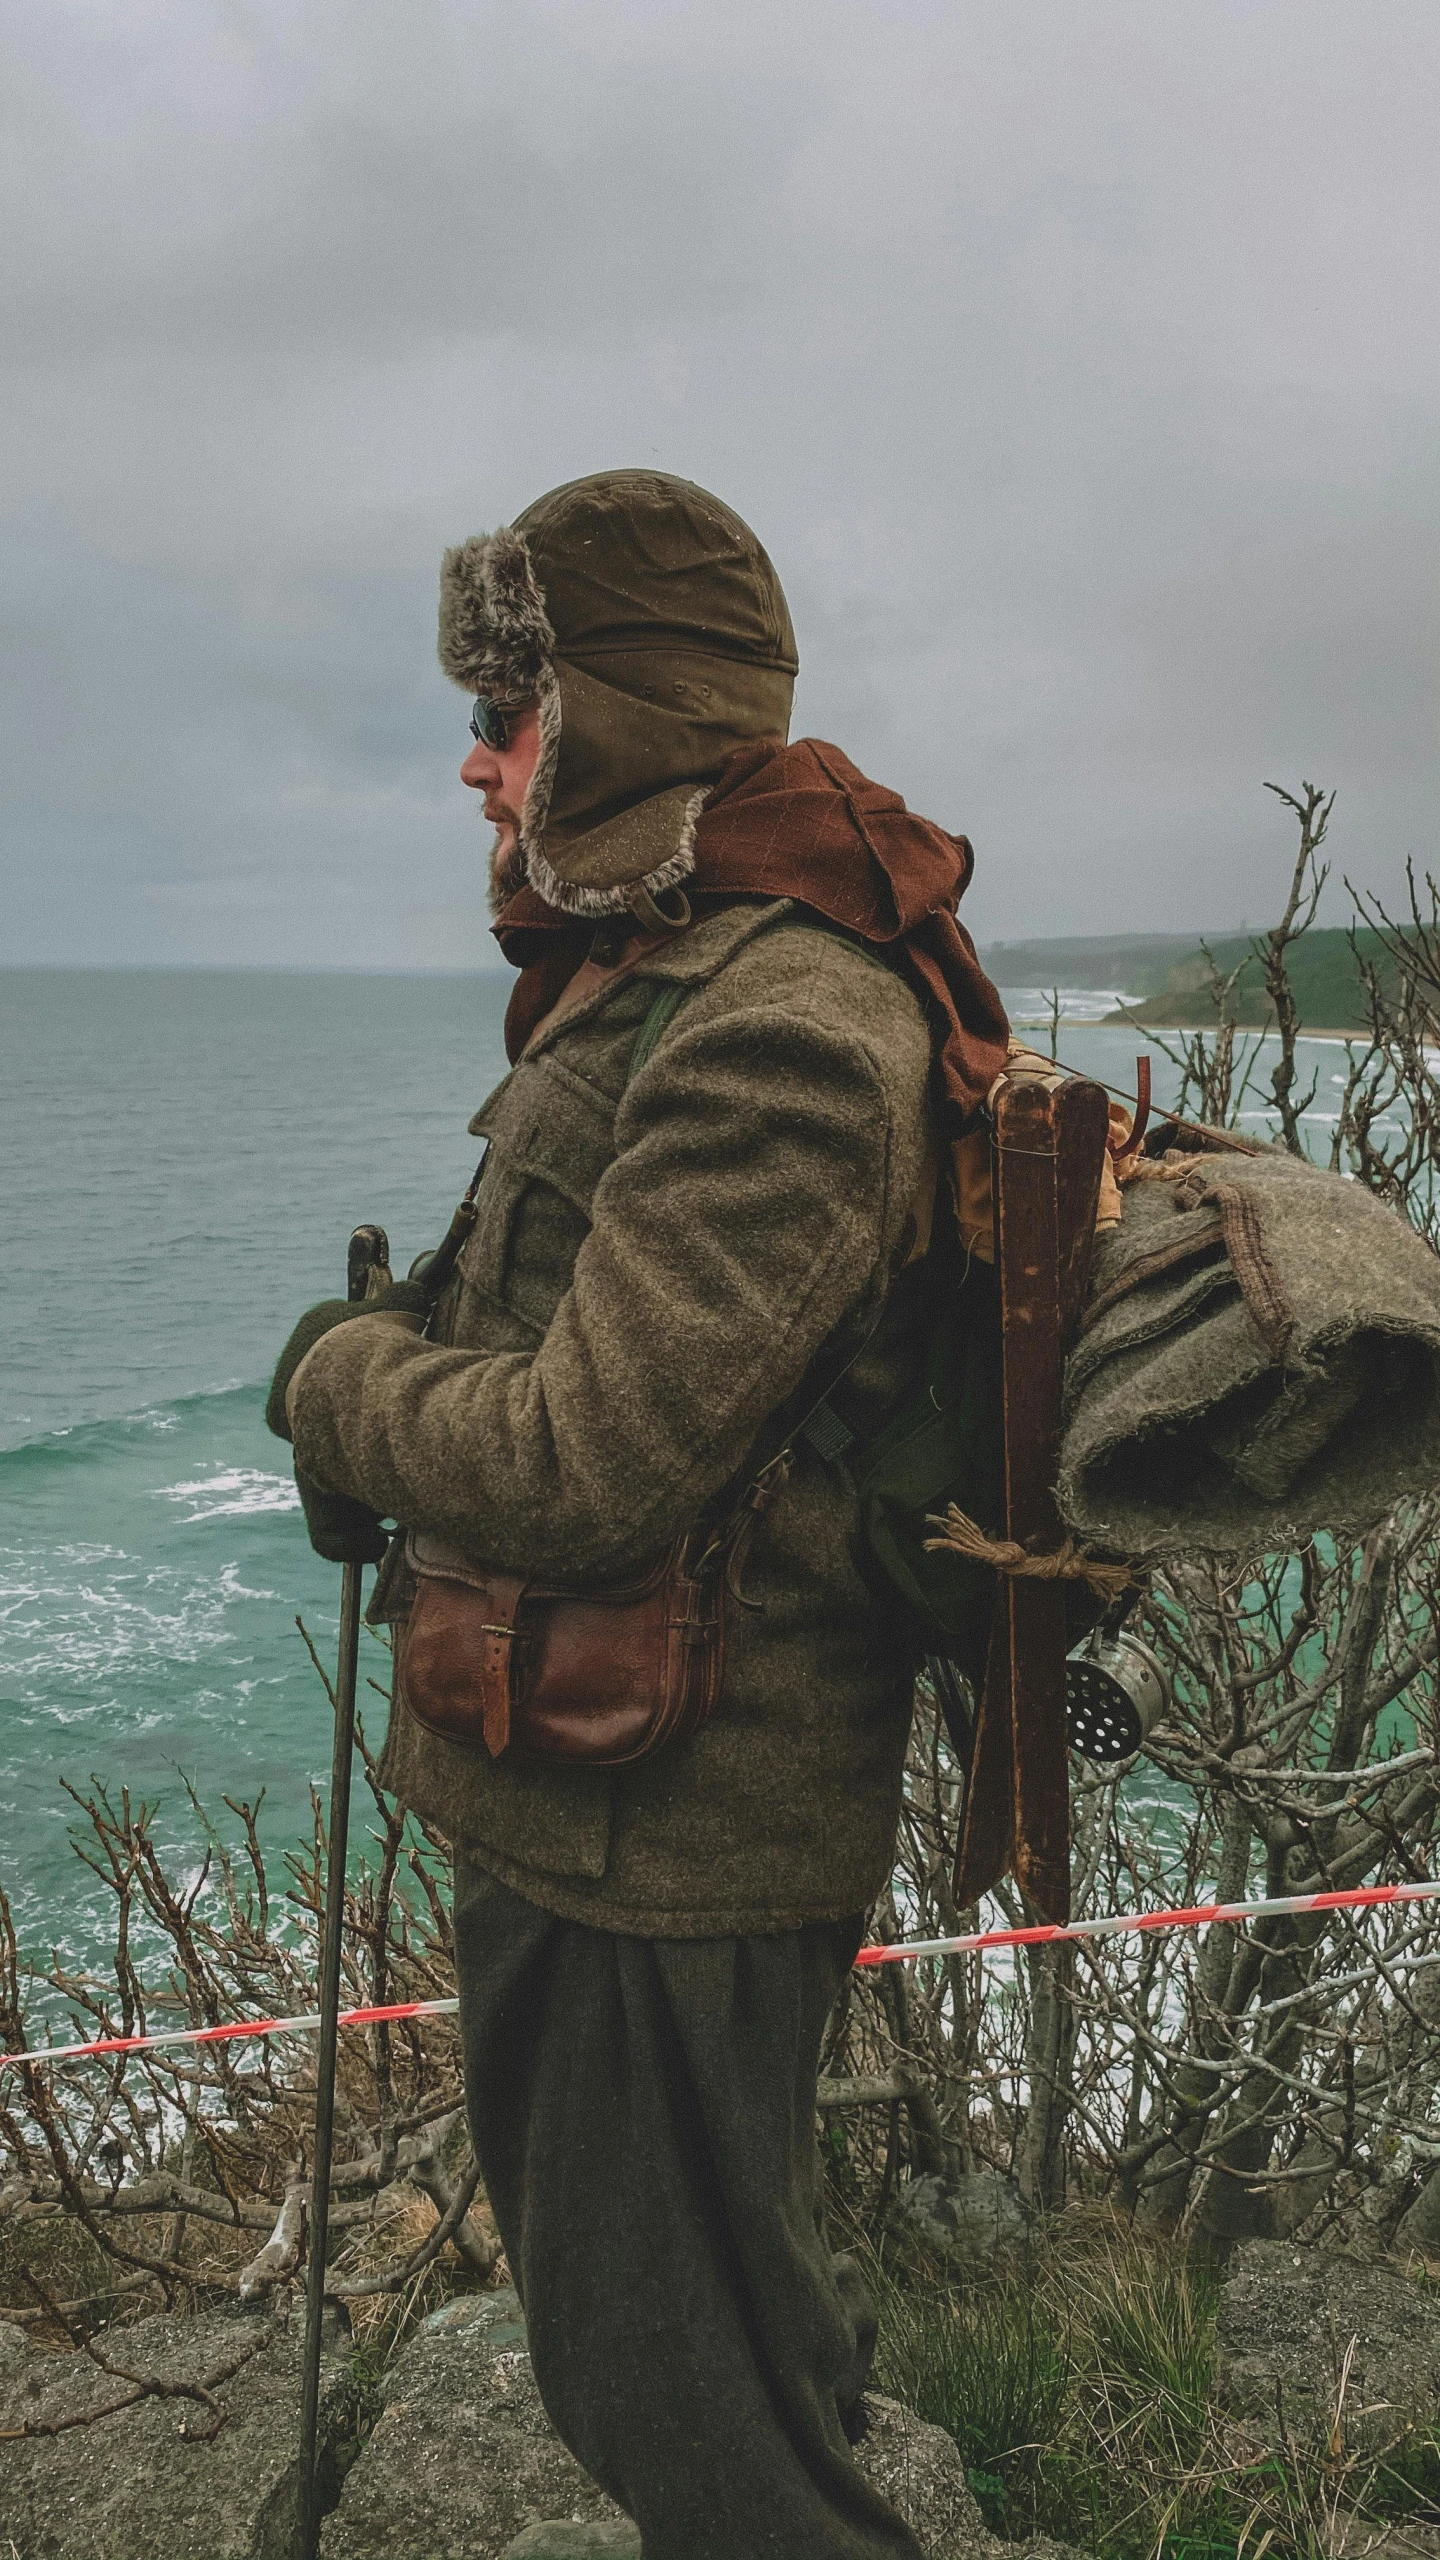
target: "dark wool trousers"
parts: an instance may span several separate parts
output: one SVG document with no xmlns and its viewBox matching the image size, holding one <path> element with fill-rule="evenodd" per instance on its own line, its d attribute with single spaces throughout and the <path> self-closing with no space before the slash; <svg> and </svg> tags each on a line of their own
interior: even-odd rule
<svg viewBox="0 0 1440 2560">
<path fill-rule="evenodd" d="M 641 2528 L 645 2560 L 923 2560 L 918 2543 L 855 2468 L 843 2420 L 855 2416 L 875 2333 L 856 2267 L 829 2253 L 818 2231 L 814 2093 L 823 2028 L 862 1935 L 859 1920 L 763 1936 L 676 1941 L 624 1937 L 555 1918 L 500 1885 L 462 1853 L 456 1864 L 455 1937 L 467 2091 L 477 2157 L 524 2308 L 537 2384 L 554 2424 L 580 2463 Z"/>
</svg>

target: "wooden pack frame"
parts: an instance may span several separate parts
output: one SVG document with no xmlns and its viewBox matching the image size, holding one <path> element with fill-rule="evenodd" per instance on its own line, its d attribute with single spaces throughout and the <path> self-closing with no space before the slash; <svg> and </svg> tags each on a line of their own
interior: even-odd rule
<svg viewBox="0 0 1440 2560">
<path fill-rule="evenodd" d="M 1107 1095 L 1097 1083 L 1026 1067 L 1004 1075 L 990 1097 L 996 1266 L 1001 1300 L 1006 1535 L 1037 1555 L 1055 1551 L 1064 1535 L 1055 1500 L 1064 1356 L 1078 1320 L 1087 1284 L 1108 1130 Z M 1066 1683 L 1067 1632 L 1064 1584 L 1001 1574 L 969 1775 L 955 1885 L 957 1905 L 969 1905 L 1010 1872 L 1033 1911 L 1051 1923 L 1070 1917 L 1070 1842 Z"/>
</svg>

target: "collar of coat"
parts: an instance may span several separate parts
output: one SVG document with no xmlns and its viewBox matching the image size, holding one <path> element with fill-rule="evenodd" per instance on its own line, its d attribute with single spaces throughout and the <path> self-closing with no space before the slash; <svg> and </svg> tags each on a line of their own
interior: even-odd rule
<svg viewBox="0 0 1440 2560">
<path fill-rule="evenodd" d="M 766 739 L 736 751 L 711 787 L 694 832 L 694 862 L 685 890 L 697 914 L 732 898 L 782 898 L 889 954 L 912 984 L 928 1015 L 940 1095 L 952 1130 L 969 1122 L 1007 1063 L 1008 1023 L 996 990 L 986 976 L 955 910 L 974 869 L 970 842 L 911 812 L 899 795 L 868 780 L 838 748 L 804 738 L 788 746 Z M 503 954 L 521 972 L 505 1018 L 506 1051 L 513 1061 L 589 950 L 594 923 L 562 912 L 527 887 L 508 903 L 493 926 Z"/>
</svg>

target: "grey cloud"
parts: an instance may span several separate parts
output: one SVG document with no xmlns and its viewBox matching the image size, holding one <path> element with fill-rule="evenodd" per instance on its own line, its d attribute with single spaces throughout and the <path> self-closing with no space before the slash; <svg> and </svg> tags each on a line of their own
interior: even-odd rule
<svg viewBox="0 0 1440 2560">
<path fill-rule="evenodd" d="M 692 113 L 697 65 L 662 42 L 655 62 L 627 80 L 611 60 L 582 101 L 580 64 L 562 52 L 551 62 L 524 20 L 465 10 L 405 13 L 365 5 L 308 12 L 312 33 L 295 91 L 258 123 L 237 118 L 216 129 L 181 95 L 136 138 L 134 153 L 97 146 L 87 120 L 16 86 L 8 119 L 12 261 L 3 307 L 15 352 L 48 367 L 56 358 L 55 295 L 64 296 L 75 344 L 65 361 L 168 351 L 315 363 L 402 356 L 436 339 L 585 341 L 601 334 L 646 335 L 668 306 L 717 318 L 743 308 L 764 285 L 776 236 L 775 167 L 763 125 L 744 139 L 748 75 L 724 46 L 709 73 L 704 120 Z M 56 169 L 68 169 L 87 218 L 55 217 Z M 558 130 L 533 107 L 549 88 L 562 104 Z M 432 37 L 416 62 L 413 34 Z"/>
<path fill-rule="evenodd" d="M 890 1 L 554 0 L 509 13 L 456 0 L 148 0 L 73 0 L 6 24 L 0 94 L 0 312 L 12 389 L 0 452 L 14 507 L 0 527 L 9 939 L 18 956 L 411 961 L 483 952 L 482 836 L 453 779 L 464 713 L 433 665 L 438 549 L 559 479 L 618 460 L 652 461 L 715 485 L 754 520 L 790 587 L 803 652 L 800 717 L 978 843 L 972 922 L 985 933 L 1226 922 L 1261 910 L 1284 849 L 1260 783 L 1309 771 L 1340 785 L 1336 844 L 1354 869 L 1389 884 L 1406 854 L 1433 855 L 1437 356 L 1433 324 L 1440 30 L 1425 0 L 1361 12 L 1344 0 L 1089 0 Z"/>
</svg>

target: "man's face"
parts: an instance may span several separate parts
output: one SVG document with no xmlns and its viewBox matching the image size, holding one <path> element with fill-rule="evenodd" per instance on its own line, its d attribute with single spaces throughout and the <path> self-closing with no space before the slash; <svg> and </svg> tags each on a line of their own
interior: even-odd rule
<svg viewBox="0 0 1440 2560">
<path fill-rule="evenodd" d="M 506 744 L 495 749 L 478 740 L 460 768 L 461 781 L 484 795 L 484 815 L 496 830 L 491 856 L 491 904 L 503 905 L 521 884 L 518 834 L 525 795 L 536 768 L 540 750 L 539 700 L 532 701 L 503 707 Z"/>
</svg>

